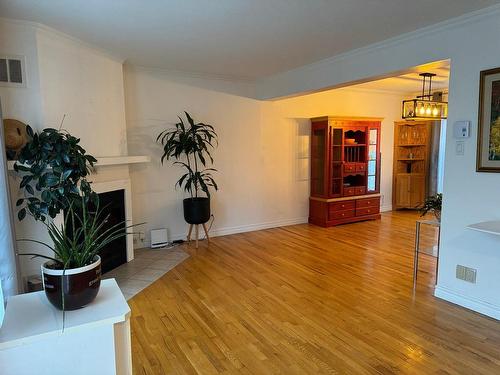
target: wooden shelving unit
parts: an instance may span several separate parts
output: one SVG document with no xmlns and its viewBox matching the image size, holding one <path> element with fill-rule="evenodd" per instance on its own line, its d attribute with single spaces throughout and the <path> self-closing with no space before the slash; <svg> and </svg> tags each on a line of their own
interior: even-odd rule
<svg viewBox="0 0 500 375">
<path fill-rule="evenodd" d="M 415 209 L 423 203 L 427 194 L 427 189 L 429 162 L 430 141 L 432 121 L 401 121 L 395 122 L 394 141 L 395 139 L 394 150 L 393 193 L 393 209 L 399 209 L 406 208 L 411 209 Z"/>
<path fill-rule="evenodd" d="M 379 190 L 380 178 L 380 119 L 346 118 L 330 117 L 311 118 L 311 190 L 309 222 L 323 226 L 328 226 L 369 219 L 379 218 L 380 204 Z"/>
</svg>

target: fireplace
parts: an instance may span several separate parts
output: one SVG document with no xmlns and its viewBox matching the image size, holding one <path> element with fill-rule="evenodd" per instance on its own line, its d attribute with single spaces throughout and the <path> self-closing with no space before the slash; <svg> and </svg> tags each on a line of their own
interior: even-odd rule
<svg viewBox="0 0 500 375">
<path fill-rule="evenodd" d="M 102 211 L 101 218 L 106 221 L 100 231 L 102 233 L 120 223 L 123 231 L 126 231 L 126 196 L 124 188 L 115 190 L 98 193 L 99 199 L 99 209 Z M 124 236 L 109 243 L 100 250 L 99 254 L 101 258 L 101 265 L 102 273 L 105 273 L 127 262 L 127 236 Z M 72 230 L 70 223 L 68 223 L 67 229 L 67 234 L 71 236 Z M 97 208 L 90 203 L 89 210 L 93 211 Z"/>
<path fill-rule="evenodd" d="M 100 193 L 99 194 L 99 201 L 100 208 L 103 212 L 102 218 L 107 218 L 102 230 L 104 231 L 121 222 L 124 232 L 126 227 L 125 202 L 125 190 L 123 189 Z M 123 237 L 116 239 L 108 244 L 100 250 L 102 273 L 105 273 L 127 262 L 127 240 L 125 235 Z"/>
</svg>

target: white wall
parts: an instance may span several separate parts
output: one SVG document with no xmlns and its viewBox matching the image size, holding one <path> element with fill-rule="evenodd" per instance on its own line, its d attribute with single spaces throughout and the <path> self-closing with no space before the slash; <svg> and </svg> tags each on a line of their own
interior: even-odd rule
<svg viewBox="0 0 500 375">
<path fill-rule="evenodd" d="M 29 124 L 36 129 L 40 130 L 46 127 L 59 127 L 62 117 L 66 114 L 63 128 L 81 139 L 81 144 L 87 151 L 95 156 L 118 156 L 127 154 L 122 62 L 94 49 L 75 39 L 43 26 L 19 21 L 0 19 L 0 53 L 26 56 L 27 76 L 27 88 L 0 87 L 0 92 L 5 118 L 16 118 Z M 28 217 L 22 222 L 16 221 L 16 237 L 49 241 L 45 228 Z M 129 178 L 128 166 L 102 168 L 90 180 L 99 181 Z M 27 257 L 21 257 L 21 277 L 39 273 L 39 266 L 42 260 L 32 260 Z M 18 245 L 20 252 L 35 252 L 46 253 L 46 249 L 40 246 L 23 242 Z M 9 176 L 13 202 L 18 199 L 20 193 L 18 189 L 19 179 L 11 172 Z"/>
<path fill-rule="evenodd" d="M 448 130 L 456 120 L 472 120 L 472 137 L 465 141 L 465 152 L 463 156 L 455 155 L 455 142 L 451 130 L 446 133 L 446 150 L 444 180 L 444 199 L 438 285 L 435 295 L 500 319 L 500 295 L 497 290 L 500 283 L 500 238 L 469 231 L 465 227 L 469 224 L 481 221 L 500 219 L 500 197 L 497 187 L 500 183 L 500 174 L 476 173 L 475 168 L 476 138 L 478 113 L 479 71 L 500 66 L 500 7 L 497 6 L 381 43 L 361 49 L 305 67 L 269 78 L 258 87 L 259 95 L 263 97 L 279 97 L 310 90 L 316 90 L 376 76 L 384 76 L 396 71 L 404 71 L 411 67 L 424 63 L 438 60 L 451 59 L 451 72 L 449 92 L 449 107 Z M 455 279 L 455 270 L 457 263 L 477 269 L 477 284 L 471 284 Z"/>
<path fill-rule="evenodd" d="M 214 152 L 217 170 L 216 178 L 220 188 L 219 193 L 213 194 L 212 205 L 215 218 L 214 231 L 219 234 L 288 223 L 303 222 L 305 218 L 304 205 L 296 191 L 307 186 L 307 182 L 296 180 L 293 158 L 295 128 L 282 124 L 272 127 L 264 126 L 262 119 L 267 117 L 267 107 L 271 104 L 204 88 L 207 82 L 201 79 L 197 88 L 190 77 L 183 84 L 181 78 L 170 79 L 164 73 L 129 67 L 125 70 L 125 84 L 129 153 L 151 155 L 153 161 L 147 165 L 131 166 L 133 197 L 134 221 L 147 221 L 146 232 L 149 240 L 149 228 L 168 227 L 171 238 L 184 237 L 188 228 L 182 216 L 182 200 L 184 193 L 173 188 L 182 170 L 167 163 L 163 168 L 159 161 L 162 149 L 159 145 L 155 145 L 155 138 L 160 131 L 172 126 L 183 110 L 190 112 L 195 119 L 215 125 L 219 136 L 220 147 Z"/>
<path fill-rule="evenodd" d="M 3 114 L 4 118 L 15 118 L 29 124 L 36 126 L 41 122 L 42 114 L 40 95 L 40 84 L 38 68 L 38 52 L 36 38 L 36 28 L 29 24 L 13 21 L 8 21 L 4 19 L 0 19 L 0 54 L 5 55 L 14 55 L 25 56 L 26 68 L 27 88 L 21 88 L 0 86 L 0 97 L 2 101 Z"/>
<path fill-rule="evenodd" d="M 67 115 L 62 126 L 71 133 L 81 138 L 81 143 L 88 152 L 95 156 L 115 156 L 127 154 L 122 62 L 113 59 L 79 42 L 64 35 L 41 27 L 37 32 L 37 41 L 43 122 L 44 126 L 59 126 L 63 115 Z"/>
<path fill-rule="evenodd" d="M 174 123 L 183 110 L 190 112 L 197 120 L 213 124 L 219 134 L 219 147 L 215 153 L 215 167 L 220 171 L 215 175 L 221 190 L 213 194 L 212 208 L 216 218 L 213 229 L 214 234 L 224 234 L 307 221 L 309 189 L 309 150 L 310 118 L 323 115 L 384 117 L 382 134 L 383 144 L 382 193 L 385 197 L 385 209 L 391 209 L 393 121 L 400 119 L 401 94 L 342 89 L 273 102 L 264 102 L 222 92 L 241 92 L 243 96 L 249 89 L 238 83 L 231 87 L 227 83 L 198 78 L 172 76 L 162 71 L 130 67 L 125 68 L 125 88 L 129 149 L 132 154 L 150 154 L 153 160 L 151 164 L 131 167 L 133 190 L 134 222 L 146 221 L 146 245 L 149 240 L 149 229 L 167 227 L 172 238 L 186 237 L 186 225 L 182 216 L 182 191 L 174 190 L 174 185 L 180 175 L 181 170 L 168 164 L 160 166 L 161 147 L 154 143 L 157 134 Z"/>
</svg>

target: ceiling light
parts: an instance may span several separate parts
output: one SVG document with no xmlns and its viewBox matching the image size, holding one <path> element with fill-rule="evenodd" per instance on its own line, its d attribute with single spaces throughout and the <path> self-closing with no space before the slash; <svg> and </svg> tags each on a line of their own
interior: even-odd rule
<svg viewBox="0 0 500 375">
<path fill-rule="evenodd" d="M 438 92 L 432 93 L 432 78 L 436 75 L 432 73 L 421 73 L 420 76 L 423 77 L 422 90 L 422 94 L 413 99 L 403 101 L 403 110 L 402 115 L 403 119 L 416 119 L 420 118 L 427 119 L 447 119 L 448 103 L 443 101 L 442 100 L 442 92 Z M 428 88 L 426 94 L 426 88 L 428 82 Z"/>
</svg>

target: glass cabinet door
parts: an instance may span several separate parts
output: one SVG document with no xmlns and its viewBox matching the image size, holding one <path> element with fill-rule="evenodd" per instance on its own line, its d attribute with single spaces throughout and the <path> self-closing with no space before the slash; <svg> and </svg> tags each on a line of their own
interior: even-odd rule
<svg viewBox="0 0 500 375">
<path fill-rule="evenodd" d="M 331 148 L 331 166 L 330 197 L 339 197 L 342 193 L 342 170 L 343 162 L 342 164 L 343 152 L 343 130 L 340 128 L 330 128 Z"/>
<path fill-rule="evenodd" d="M 325 175 L 326 151 L 327 135 L 327 131 L 326 127 L 317 127 L 313 126 L 311 136 L 311 196 L 326 196 L 325 185 L 326 180 Z"/>
<path fill-rule="evenodd" d="M 380 177 L 379 173 L 380 167 L 379 137 L 380 129 L 378 128 L 369 128 L 368 162 L 367 175 L 367 192 L 370 193 L 378 192 L 379 190 L 380 180 L 379 182 Z"/>
</svg>

